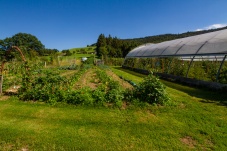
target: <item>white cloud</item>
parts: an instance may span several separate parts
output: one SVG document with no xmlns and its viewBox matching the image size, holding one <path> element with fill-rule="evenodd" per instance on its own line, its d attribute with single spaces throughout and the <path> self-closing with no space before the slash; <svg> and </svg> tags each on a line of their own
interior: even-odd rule
<svg viewBox="0 0 227 151">
<path fill-rule="evenodd" d="M 227 24 L 212 24 L 214 25 L 210 25 L 206 27 L 198 29 L 196 29 L 196 31 L 207 30 L 221 28 L 227 26 Z"/>
</svg>

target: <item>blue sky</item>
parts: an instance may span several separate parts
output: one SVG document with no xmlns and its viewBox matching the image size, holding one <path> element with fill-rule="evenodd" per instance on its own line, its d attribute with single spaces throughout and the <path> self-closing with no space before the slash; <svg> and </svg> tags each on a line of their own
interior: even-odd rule
<svg viewBox="0 0 227 151">
<path fill-rule="evenodd" d="M 0 0 L 0 39 L 12 36 L 20 32 L 31 34 L 35 36 L 44 44 L 46 48 L 55 48 L 59 50 L 77 47 L 83 47 L 95 43 L 98 37 L 102 33 L 108 35 L 115 36 L 122 39 L 131 38 L 136 38 L 161 34 L 170 33 L 178 33 L 227 26 L 227 0 Z"/>
</svg>

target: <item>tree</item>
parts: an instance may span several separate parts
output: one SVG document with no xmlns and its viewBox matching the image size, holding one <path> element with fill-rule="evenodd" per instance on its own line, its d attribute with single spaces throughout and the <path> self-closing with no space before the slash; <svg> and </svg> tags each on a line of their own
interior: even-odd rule
<svg viewBox="0 0 227 151">
<path fill-rule="evenodd" d="M 81 54 L 86 54 L 88 52 L 83 48 L 81 48 L 80 51 Z"/>
<path fill-rule="evenodd" d="M 4 42 L 8 44 L 12 44 L 11 45 L 20 47 L 20 48 L 25 54 L 29 54 L 31 50 L 38 52 L 39 55 L 43 55 L 42 53 L 45 48 L 43 44 L 37 39 L 38 38 L 30 34 L 24 33 L 19 33 L 17 34 L 16 34 L 10 38 L 8 38 L 4 39 Z"/>
<path fill-rule="evenodd" d="M 103 55 L 102 52 L 106 52 L 104 50 L 106 46 L 106 39 L 104 35 L 105 34 L 100 34 L 97 41 L 96 46 L 96 52 L 98 57 L 101 57 Z"/>
<path fill-rule="evenodd" d="M 65 56 L 71 56 L 72 54 L 69 49 L 65 49 L 67 50 L 62 50 L 62 54 L 63 52 Z"/>
</svg>

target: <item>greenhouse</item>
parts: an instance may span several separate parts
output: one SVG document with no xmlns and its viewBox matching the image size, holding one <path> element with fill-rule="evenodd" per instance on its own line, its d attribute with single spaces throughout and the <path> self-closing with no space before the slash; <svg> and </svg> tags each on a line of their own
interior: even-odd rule
<svg viewBox="0 0 227 151">
<path fill-rule="evenodd" d="M 123 67 L 135 69 L 151 70 L 156 73 L 163 74 L 173 75 L 178 77 L 182 77 L 204 81 L 217 82 L 224 84 L 227 84 L 227 30 L 221 30 L 204 34 L 173 40 L 160 43 L 156 44 L 145 44 L 135 48 L 126 55 Z"/>
</svg>

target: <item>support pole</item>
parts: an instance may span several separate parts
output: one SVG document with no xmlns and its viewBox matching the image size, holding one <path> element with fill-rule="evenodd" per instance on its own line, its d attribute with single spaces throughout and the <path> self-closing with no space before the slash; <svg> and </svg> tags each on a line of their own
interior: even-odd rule
<svg viewBox="0 0 227 151">
<path fill-rule="evenodd" d="M 167 75 L 168 74 L 171 66 L 171 64 L 173 60 L 173 57 L 169 63 L 167 71 Z M 177 49 L 177 51 L 173 54 L 176 55 L 179 51 L 185 44 L 182 45 L 182 46 Z M 180 44 L 182 42 L 181 40 Z"/>
<path fill-rule="evenodd" d="M 187 79 L 188 75 L 188 74 L 192 63 L 195 57 L 195 55 L 194 55 L 190 63 L 186 76 Z M 205 42 L 205 43 L 201 45 L 199 49 L 197 50 L 195 54 L 197 54 L 199 51 L 208 41 Z"/>
<path fill-rule="evenodd" d="M 2 91 L 3 81 L 3 75 L 0 75 L 0 97 L 2 95 Z"/>
<path fill-rule="evenodd" d="M 219 74 L 220 76 L 220 71 L 225 61 L 227 55 L 225 55 L 218 70 L 216 77 L 216 82 L 218 82 Z"/>
<path fill-rule="evenodd" d="M 187 71 L 186 78 L 188 77 L 188 74 L 192 64 L 195 57 L 194 55 L 193 58 L 192 58 Z"/>
<path fill-rule="evenodd" d="M 173 61 L 173 59 L 172 57 L 168 64 L 167 71 L 166 73 L 168 74 L 170 70 L 172 61 Z"/>
</svg>

